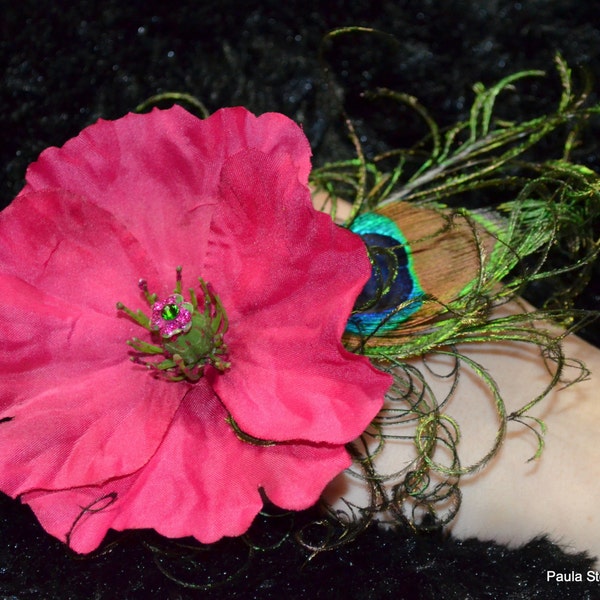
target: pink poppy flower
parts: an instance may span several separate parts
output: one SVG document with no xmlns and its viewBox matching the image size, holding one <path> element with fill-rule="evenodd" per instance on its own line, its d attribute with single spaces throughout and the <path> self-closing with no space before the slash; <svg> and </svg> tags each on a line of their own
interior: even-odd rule
<svg viewBox="0 0 600 600">
<path fill-rule="evenodd" d="M 345 351 L 340 340 L 355 299 L 370 275 L 370 265 L 361 239 L 312 208 L 307 184 L 311 152 L 301 129 L 281 114 L 266 114 L 257 118 L 242 108 L 223 109 L 202 122 L 177 106 L 169 110 L 98 122 L 61 147 L 46 150 L 28 170 L 26 187 L 0 217 L 0 490 L 29 504 L 46 530 L 82 553 L 99 546 L 108 529 L 153 528 L 168 537 L 193 536 L 206 543 L 245 532 L 262 506 L 261 490 L 276 506 L 299 510 L 314 504 L 329 481 L 351 463 L 344 445 L 358 436 L 378 412 L 391 379 L 363 357 Z"/>
</svg>

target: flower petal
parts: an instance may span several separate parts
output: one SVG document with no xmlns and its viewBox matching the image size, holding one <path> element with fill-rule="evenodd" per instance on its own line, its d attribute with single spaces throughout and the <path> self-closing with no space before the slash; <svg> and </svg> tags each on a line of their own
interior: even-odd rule
<svg viewBox="0 0 600 600">
<path fill-rule="evenodd" d="M 334 447 L 296 444 L 286 444 L 268 447 L 251 445 L 238 439 L 226 420 L 226 412 L 208 385 L 201 381 L 185 398 L 160 448 L 148 464 L 136 474 L 109 482 L 100 487 L 62 490 L 54 493 L 35 491 L 23 497 L 23 501 L 30 504 L 45 529 L 60 539 L 69 541 L 73 549 L 79 552 L 89 552 L 98 546 L 108 529 L 153 528 L 167 537 L 193 536 L 203 543 L 211 543 L 225 536 L 236 536 L 245 533 L 262 506 L 260 488 L 276 504 L 289 509 L 304 509 L 315 503 L 325 486 L 351 462 L 343 445 Z M 178 468 L 173 468 L 175 458 Z"/>
<path fill-rule="evenodd" d="M 102 482 L 109 478 L 133 472 L 147 461 L 159 445 L 186 389 L 153 380 L 144 369 L 129 362 L 127 340 L 140 328 L 116 311 L 116 300 L 141 301 L 136 281 L 147 259 L 134 238 L 107 212 L 67 193 L 45 192 L 20 197 L 0 215 L 1 263 L 0 326 L 0 413 L 0 427 L 0 487 L 12 496 L 35 487 L 51 489 Z"/>
<path fill-rule="evenodd" d="M 6 406 L 6 392 L 3 388 L 0 399 L 4 405 L 0 419 L 0 488 L 12 497 L 36 488 L 52 489 L 95 484 L 136 471 L 149 460 L 162 440 L 180 402 L 181 388 L 149 377 L 145 369 L 132 367 L 129 361 L 124 360 L 119 364 L 80 377 L 75 376 L 70 383 L 63 382 L 58 386 L 49 386 L 45 392 L 28 397 L 16 405 Z"/>
<path fill-rule="evenodd" d="M 138 305 L 142 297 L 137 286 L 140 277 L 174 279 L 174 271 L 157 272 L 155 265 L 138 241 L 112 214 L 80 197 L 64 191 L 44 191 L 30 194 L 20 194 L 0 215 L 0 265 L 1 273 L 17 277 L 74 308 L 90 310 L 114 319 L 116 315 L 116 301 Z"/>
<path fill-rule="evenodd" d="M 335 225 L 328 216 L 313 209 L 308 188 L 299 181 L 293 161 L 283 153 L 266 154 L 251 150 L 238 153 L 226 162 L 222 173 L 221 200 L 214 212 L 206 263 L 206 273 L 228 314 L 230 327 L 225 337 L 232 367 L 222 374 L 212 371 L 208 373 L 215 390 L 244 432 L 263 439 L 346 443 L 360 435 L 382 406 L 384 394 L 391 383 L 391 378 L 373 368 L 368 360 L 344 350 L 340 340 L 355 300 L 370 275 L 371 268 L 364 245 L 358 236 Z"/>
<path fill-rule="evenodd" d="M 67 301 L 45 293 L 17 277 L 0 273 L 0 285 L 3 292 L 0 296 L 0 375 L 0 396 L 6 395 L 14 405 L 48 388 L 59 387 L 63 381 L 71 383 L 73 379 L 127 360 L 127 347 L 124 342 L 135 326 L 126 319 L 117 318 L 117 311 L 110 317 L 71 304 Z"/>
<path fill-rule="evenodd" d="M 127 360 L 128 348 L 125 341 L 140 331 L 139 327 L 116 310 L 116 301 L 121 300 L 136 306 L 142 297 L 137 285 L 140 273 L 148 270 L 156 280 L 155 270 L 135 239 L 106 211 L 64 192 L 40 192 L 18 197 L 0 216 L 0 237 L 3 242 L 0 248 L 0 281 L 3 292 L 0 296 L 0 358 L 1 392 L 18 404 L 29 396 L 34 396 L 47 388 L 59 388 L 63 380 L 71 384 L 74 378 Z M 24 396 L 17 393 L 17 387 L 29 390 Z"/>
<path fill-rule="evenodd" d="M 180 107 L 176 106 L 168 110 L 158 110 L 142 115 L 130 114 L 115 121 L 100 120 L 69 141 L 61 148 L 48 148 L 27 171 L 25 192 L 50 188 L 60 188 L 81 196 L 114 214 L 153 255 L 172 268 L 182 264 L 185 271 L 202 263 L 213 205 L 216 201 L 221 168 L 226 158 L 244 148 L 258 148 L 266 152 L 284 150 L 293 158 L 299 176 L 306 182 L 310 168 L 310 148 L 300 128 L 283 115 L 271 113 L 256 117 L 243 108 L 222 109 L 203 122 Z"/>
</svg>

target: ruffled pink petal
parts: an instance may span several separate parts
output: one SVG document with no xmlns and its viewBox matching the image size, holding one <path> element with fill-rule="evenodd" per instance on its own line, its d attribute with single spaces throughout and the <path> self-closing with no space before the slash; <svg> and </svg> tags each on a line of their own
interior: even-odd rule
<svg viewBox="0 0 600 600">
<path fill-rule="evenodd" d="M 230 327 L 225 336 L 232 367 L 223 374 L 212 371 L 208 374 L 215 390 L 242 429 L 255 437 L 274 440 L 306 440 L 339 444 L 349 442 L 360 434 L 381 408 L 385 392 L 391 384 L 391 377 L 374 369 L 366 358 L 346 352 L 340 340 L 355 299 L 369 277 L 371 268 L 364 245 L 358 236 L 334 225 L 330 218 L 312 209 L 308 188 L 297 181 L 293 162 L 284 154 L 265 154 L 255 151 L 243 151 L 228 160 L 222 172 L 221 200 L 214 212 L 206 263 L 206 276 L 221 299 L 228 314 Z"/>
<path fill-rule="evenodd" d="M 36 491 L 23 497 L 23 501 L 30 504 L 45 529 L 57 537 L 68 542 L 77 552 L 90 552 L 98 546 L 108 529 L 153 528 L 163 535 L 174 538 L 192 536 L 204 543 L 211 543 L 225 536 L 238 536 L 245 532 L 262 506 L 259 490 L 263 489 L 270 500 L 286 509 L 305 509 L 316 502 L 325 486 L 351 462 L 343 447 L 290 444 L 266 447 L 253 445 L 239 440 L 226 421 L 226 413 L 207 384 L 199 383 L 185 398 L 162 445 L 147 465 L 136 474 L 109 482 L 100 487 L 64 490 L 52 493 Z"/>
<path fill-rule="evenodd" d="M 284 150 L 294 159 L 297 174 L 306 182 L 310 167 L 310 148 L 300 128 L 284 116 L 270 113 L 257 118 L 243 108 L 223 109 L 203 121 L 193 116 L 179 106 L 142 115 L 130 114 L 116 121 L 100 121 L 84 130 L 61 148 L 48 148 L 27 171 L 25 192 L 50 188 L 64 189 L 81 196 L 114 214 L 149 252 L 173 268 L 182 264 L 185 272 L 202 264 L 213 205 L 217 200 L 220 172 L 225 159 L 244 148 L 258 148 L 266 152 Z M 202 274 L 192 271 L 195 277 Z"/>
<path fill-rule="evenodd" d="M 143 368 L 134 366 L 124 359 L 121 363 L 80 376 L 74 376 L 70 382 L 63 381 L 58 385 L 51 385 L 51 371 L 48 375 L 48 386 L 45 391 L 25 398 L 17 404 L 5 405 L 0 418 L 0 488 L 12 497 L 36 488 L 52 490 L 102 483 L 111 478 L 126 475 L 136 471 L 149 460 L 159 446 L 187 388 L 186 384 L 176 385 L 163 381 L 155 381 Z M 19 388 L 19 392 L 25 396 L 26 389 Z"/>
<path fill-rule="evenodd" d="M 118 314 L 115 307 L 111 316 L 102 315 L 46 293 L 16 277 L 0 273 L 0 340 L 0 398 L 6 397 L 13 404 L 19 404 L 26 399 L 52 387 L 60 387 L 62 381 L 71 383 L 73 379 L 127 360 L 128 348 L 125 341 L 139 330 L 131 321 Z M 0 400 L 0 411 L 7 404 Z"/>
<path fill-rule="evenodd" d="M 155 451 L 188 387 L 154 381 L 144 369 L 131 363 L 126 339 L 140 333 L 140 328 L 116 310 L 116 300 L 139 305 L 142 301 L 136 280 L 149 261 L 134 238 L 107 212 L 67 193 L 43 192 L 20 197 L 0 215 L 0 287 L 0 421 L 0 478 L 0 488 L 13 495 L 35 488 L 54 489 L 101 482 L 139 469 Z"/>
<path fill-rule="evenodd" d="M 137 285 L 139 278 L 145 276 L 152 280 L 169 278 L 168 284 L 174 285 L 176 264 L 171 269 L 157 270 L 163 264 L 144 250 L 137 239 L 112 214 L 80 197 L 64 191 L 44 191 L 30 194 L 20 194 L 0 215 L 0 270 L 2 274 L 14 276 L 73 307 L 80 307 L 114 319 L 116 302 L 120 301 L 138 307 L 143 300 Z"/>
</svg>

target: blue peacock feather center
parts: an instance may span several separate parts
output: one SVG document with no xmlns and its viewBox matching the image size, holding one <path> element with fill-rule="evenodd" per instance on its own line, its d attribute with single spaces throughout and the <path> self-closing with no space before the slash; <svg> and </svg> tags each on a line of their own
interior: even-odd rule
<svg viewBox="0 0 600 600">
<path fill-rule="evenodd" d="M 421 307 L 423 293 L 414 269 L 410 246 L 406 239 L 394 221 L 383 215 L 376 213 L 365 213 L 357 218 L 349 229 L 361 236 L 367 247 L 372 267 L 371 276 L 355 302 L 354 312 L 347 324 L 346 332 L 364 335 L 377 335 L 396 329 L 401 322 L 405 321 Z"/>
</svg>

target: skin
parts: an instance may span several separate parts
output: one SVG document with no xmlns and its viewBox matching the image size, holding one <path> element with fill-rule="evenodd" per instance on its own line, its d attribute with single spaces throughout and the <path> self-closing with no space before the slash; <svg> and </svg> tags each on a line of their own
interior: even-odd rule
<svg viewBox="0 0 600 600">
<path fill-rule="evenodd" d="M 586 551 L 593 556 L 600 556 L 600 521 L 596 504 L 600 498 L 600 445 L 597 440 L 600 429 L 600 351 L 573 334 L 564 339 L 563 348 L 567 357 L 582 361 L 590 372 L 587 379 L 567 387 L 560 384 L 553 388 L 546 398 L 528 413 L 543 420 L 547 427 L 544 450 L 539 458 L 530 460 L 537 450 L 537 438 L 530 430 L 516 422 L 509 423 L 505 440 L 499 451 L 483 469 L 463 477 L 461 481 L 462 505 L 448 529 L 458 538 L 476 537 L 515 546 L 520 545 L 539 535 L 547 535 L 569 553 Z M 494 378 L 505 401 L 508 414 L 526 404 L 544 390 L 552 378 L 536 347 L 515 342 L 490 343 L 458 348 L 483 366 Z M 465 369 L 461 375 L 458 387 L 443 410 L 460 424 L 461 436 L 458 449 L 462 466 L 476 463 L 492 446 L 498 422 L 491 391 Z M 369 505 L 364 484 L 344 472 L 331 485 L 324 498 L 336 508 L 345 508 L 341 497 L 360 506 Z M 388 441 L 382 456 L 378 458 L 377 467 L 379 473 L 392 473 L 402 468 L 414 455 L 412 441 Z M 437 376 L 423 365 L 422 358 L 410 362 L 421 369 L 437 398 L 444 397 L 448 390 L 447 378 Z M 452 368 L 448 357 L 429 358 L 427 363 L 435 373 L 442 374 Z M 524 310 L 515 302 L 502 308 L 496 315 Z M 571 367 L 564 370 L 563 378 L 574 379 L 580 374 L 576 368 Z M 443 453 L 438 459 L 444 463 Z"/>
<path fill-rule="evenodd" d="M 577 337 L 571 336 L 565 340 L 564 349 L 567 356 L 584 361 L 591 374 L 587 380 L 566 388 L 555 387 L 544 401 L 534 409 L 533 414 L 542 418 L 547 426 L 544 452 L 539 459 L 528 462 L 535 448 L 535 441 L 525 428 L 512 426 L 501 450 L 483 471 L 466 478 L 462 486 L 463 504 L 451 531 L 460 538 L 475 536 L 511 544 L 521 544 L 540 534 L 547 534 L 568 551 L 588 551 L 595 556 L 600 556 L 600 523 L 598 519 L 597 502 L 600 497 L 600 448 L 597 441 L 600 428 L 600 403 L 598 397 L 600 366 L 600 351 Z M 510 407 L 524 404 L 550 380 L 548 373 L 536 350 L 516 343 L 488 344 L 472 349 L 470 353 L 486 366 L 494 376 L 505 396 Z M 479 392 L 477 384 L 469 379 L 459 391 L 453 412 L 461 422 L 469 425 L 470 435 L 464 439 L 466 453 L 482 444 L 489 411 L 478 411 L 461 400 Z"/>
</svg>

